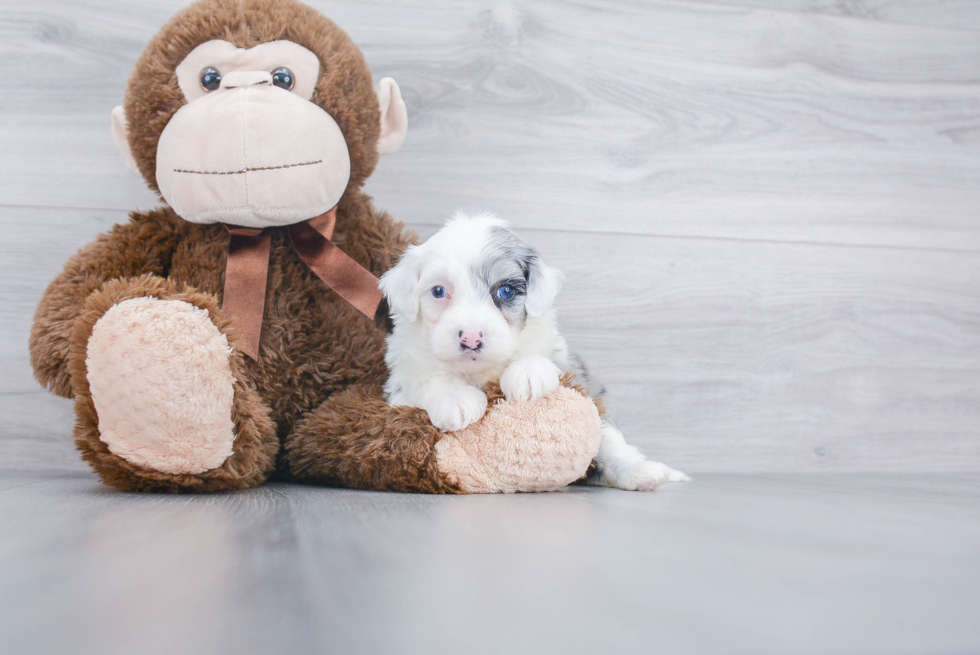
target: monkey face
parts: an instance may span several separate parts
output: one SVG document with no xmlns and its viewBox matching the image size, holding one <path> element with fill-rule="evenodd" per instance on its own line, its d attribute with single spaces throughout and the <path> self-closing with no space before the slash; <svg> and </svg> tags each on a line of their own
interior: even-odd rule
<svg viewBox="0 0 980 655">
<path fill-rule="evenodd" d="M 141 100 L 113 110 L 113 136 L 131 168 L 143 172 L 179 216 L 193 223 L 220 223 L 257 228 L 294 224 L 321 214 L 336 205 L 350 184 L 360 186 L 378 155 L 398 149 L 407 129 L 407 114 L 396 82 L 383 77 L 369 101 L 361 80 L 370 88 L 370 74 L 354 45 L 330 22 L 297 3 L 282 2 L 284 9 L 311 14 L 303 19 L 320 38 L 304 35 L 317 52 L 290 40 L 270 40 L 245 48 L 220 38 L 203 41 L 171 66 L 170 83 L 164 83 L 170 51 L 159 48 L 172 40 L 161 38 L 143 54 L 129 91 L 143 94 Z M 268 11 L 255 14 L 251 30 L 260 31 Z M 200 4 L 200 10 L 229 9 L 213 2 Z M 127 119 L 136 117 L 132 138 Z M 321 72 L 321 60 L 331 68 Z M 365 126 L 364 119 L 381 122 Z"/>
<path fill-rule="evenodd" d="M 312 52 L 290 41 L 274 41 L 243 50 L 225 41 L 213 40 L 196 47 L 176 69 L 178 83 L 188 102 L 177 111 L 162 132 L 157 148 L 156 177 L 161 195 L 183 219 L 197 223 L 220 222 L 250 227 L 292 224 L 323 213 L 336 204 L 346 188 L 350 173 L 350 156 L 341 129 L 329 114 L 310 101 L 319 71 L 319 61 Z"/>
</svg>

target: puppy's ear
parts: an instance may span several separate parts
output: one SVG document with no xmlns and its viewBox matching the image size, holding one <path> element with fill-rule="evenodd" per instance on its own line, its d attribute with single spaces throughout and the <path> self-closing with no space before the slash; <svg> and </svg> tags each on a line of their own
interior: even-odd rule
<svg viewBox="0 0 980 655">
<path fill-rule="evenodd" d="M 383 274 L 379 281 L 379 287 L 387 299 L 389 307 L 393 315 L 402 317 L 410 321 L 417 321 L 420 308 L 420 303 L 416 288 L 419 273 L 420 257 L 416 250 L 417 246 L 409 246 L 396 265 Z"/>
<path fill-rule="evenodd" d="M 543 263 L 539 257 L 535 255 L 531 260 L 528 275 L 528 284 L 527 297 L 525 303 L 525 308 L 529 316 L 541 316 L 551 307 L 562 286 L 564 274 L 559 270 Z"/>
</svg>

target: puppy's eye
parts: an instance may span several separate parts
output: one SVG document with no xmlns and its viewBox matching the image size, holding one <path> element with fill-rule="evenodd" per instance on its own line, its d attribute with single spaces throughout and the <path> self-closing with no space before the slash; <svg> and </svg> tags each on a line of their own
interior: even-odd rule
<svg viewBox="0 0 980 655">
<path fill-rule="evenodd" d="M 210 92 L 216 90 L 220 87 L 222 76 L 219 70 L 212 67 L 207 67 L 200 72 L 200 84 L 204 90 Z"/>
<path fill-rule="evenodd" d="M 445 297 L 446 292 L 444 287 L 440 286 L 436 286 L 431 289 L 431 293 L 434 298 L 440 299 Z"/>
<path fill-rule="evenodd" d="M 501 285 L 497 290 L 497 297 L 503 300 L 508 300 L 513 298 L 515 294 L 514 288 L 509 285 Z"/>
<path fill-rule="evenodd" d="M 272 73 L 272 84 L 288 91 L 294 87 L 295 80 L 292 72 L 287 68 L 282 67 L 275 69 Z"/>
</svg>

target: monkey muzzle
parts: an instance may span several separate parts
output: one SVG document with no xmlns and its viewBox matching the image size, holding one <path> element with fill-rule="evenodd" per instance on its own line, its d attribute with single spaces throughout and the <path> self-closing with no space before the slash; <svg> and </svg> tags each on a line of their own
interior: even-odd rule
<svg viewBox="0 0 980 655">
<path fill-rule="evenodd" d="M 156 181 L 162 196 L 180 217 L 192 223 L 223 223 L 252 228 L 289 225 L 320 215 L 335 206 L 347 187 L 350 174 L 350 157 L 345 139 L 336 121 L 317 105 L 290 92 L 267 83 L 268 73 L 250 76 L 241 73 L 218 90 L 186 104 L 174 114 L 160 136 L 157 150 Z"/>
</svg>

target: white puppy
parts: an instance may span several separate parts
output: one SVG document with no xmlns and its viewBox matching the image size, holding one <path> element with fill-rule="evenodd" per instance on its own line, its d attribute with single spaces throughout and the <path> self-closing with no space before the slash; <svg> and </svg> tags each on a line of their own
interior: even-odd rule
<svg viewBox="0 0 980 655">
<path fill-rule="evenodd" d="M 391 374 L 384 388 L 390 404 L 425 408 L 434 426 L 445 431 L 461 430 L 482 417 L 488 404 L 483 389 L 490 381 L 498 381 L 507 399 L 533 402 L 555 390 L 563 371 L 571 371 L 594 398 L 602 394 L 602 388 L 595 389 L 580 361 L 571 355 L 558 329 L 552 304 L 563 282 L 563 273 L 543 263 L 534 250 L 508 230 L 504 221 L 486 214 L 470 216 L 459 213 L 423 245 L 410 247 L 395 267 L 383 275 L 379 284 L 388 301 L 394 324 L 385 359 Z M 588 481 L 622 489 L 652 489 L 662 482 L 688 480 L 687 476 L 660 463 L 646 460 L 635 447 L 627 444 L 620 430 L 604 419 L 596 472 Z"/>
</svg>

